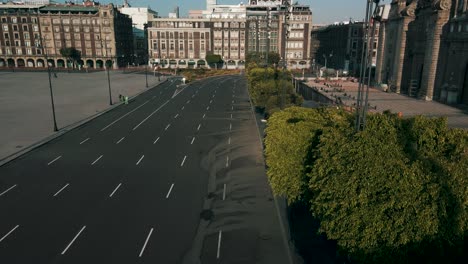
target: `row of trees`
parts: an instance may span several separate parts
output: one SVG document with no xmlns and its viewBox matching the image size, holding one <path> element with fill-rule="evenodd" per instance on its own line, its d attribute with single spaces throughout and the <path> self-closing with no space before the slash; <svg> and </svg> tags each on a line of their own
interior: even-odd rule
<svg viewBox="0 0 468 264">
<path fill-rule="evenodd" d="M 392 114 L 370 114 L 365 131 L 355 133 L 353 126 L 353 115 L 336 108 L 309 109 L 292 107 L 273 114 L 269 119 L 266 131 L 265 148 L 268 178 L 275 194 L 286 197 L 290 204 L 297 203 L 308 204 L 312 215 L 320 222 L 320 232 L 338 243 L 340 249 L 355 260 L 362 263 L 452 263 L 460 260 L 468 233 L 468 131 L 448 128 L 446 120 L 421 117 L 402 119 Z"/>
<path fill-rule="evenodd" d="M 283 71 L 276 68 L 266 67 L 260 67 L 254 62 L 250 62 L 247 67 L 247 75 L 249 91 L 252 101 L 252 102 L 258 110 L 264 112 L 267 116 L 284 108 L 291 106 L 299 106 L 303 104 L 303 99 L 300 95 L 296 94 L 292 83 L 291 74 L 289 71 Z"/>
</svg>

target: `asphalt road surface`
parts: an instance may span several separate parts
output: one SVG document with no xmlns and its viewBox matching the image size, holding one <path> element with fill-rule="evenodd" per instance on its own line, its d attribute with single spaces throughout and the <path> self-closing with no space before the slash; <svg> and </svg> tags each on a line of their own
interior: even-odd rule
<svg viewBox="0 0 468 264">
<path fill-rule="evenodd" d="M 21 157 L 0 168 L 0 263 L 11 264 L 22 263 L 179 263 L 190 246 L 197 230 L 204 198 L 207 193 L 208 176 L 200 166 L 201 159 L 220 139 L 210 136 L 210 133 L 233 129 L 231 120 L 236 117 L 233 94 L 244 92 L 231 89 L 241 77 L 229 76 L 212 78 L 186 86 L 180 86 L 180 80 L 169 81 L 139 96 L 127 105 L 123 105 Z M 223 119 L 223 122 L 209 122 L 208 117 Z"/>
</svg>

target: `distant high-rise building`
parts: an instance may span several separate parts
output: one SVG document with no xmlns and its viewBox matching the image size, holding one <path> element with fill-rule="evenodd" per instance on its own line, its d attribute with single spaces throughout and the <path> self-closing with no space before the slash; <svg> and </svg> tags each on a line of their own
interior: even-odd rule
<svg viewBox="0 0 468 264">
<path fill-rule="evenodd" d="M 138 64 L 147 63 L 148 46 L 148 42 L 147 35 L 145 29 L 149 21 L 158 16 L 157 12 L 147 7 L 131 7 L 127 4 L 119 8 L 120 12 L 127 15 L 132 19 L 133 31 L 133 45 L 134 49 L 130 63 L 134 63 Z"/>
</svg>

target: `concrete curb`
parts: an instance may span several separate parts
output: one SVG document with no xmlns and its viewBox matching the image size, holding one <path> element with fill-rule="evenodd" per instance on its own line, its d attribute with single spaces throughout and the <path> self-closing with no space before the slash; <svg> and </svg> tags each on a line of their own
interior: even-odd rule
<svg viewBox="0 0 468 264">
<path fill-rule="evenodd" d="M 285 249 L 287 252 L 287 257 L 290 264 L 294 264 L 297 262 L 293 258 L 291 251 L 293 251 L 295 247 L 293 243 L 291 243 L 291 239 L 288 232 L 285 232 L 287 228 L 289 232 L 289 224 L 285 224 L 285 221 L 283 221 L 283 215 L 281 212 L 279 204 L 279 199 L 285 200 L 284 199 L 273 194 L 274 202 L 280 228 Z M 246 81 L 247 88 L 247 92 L 249 97 L 250 111 L 256 126 L 257 130 L 260 147 L 262 151 L 263 161 L 263 165 L 265 168 L 265 176 L 266 174 L 266 166 L 265 162 L 266 162 L 264 146 L 262 134 L 260 131 L 259 123 L 255 112 L 255 108 L 252 102 L 252 98 L 248 86 L 248 82 Z M 270 188 L 272 187 L 268 184 Z"/>
<path fill-rule="evenodd" d="M 123 104 L 122 102 L 115 103 L 106 109 L 98 113 L 92 115 L 86 118 L 69 125 L 62 128 L 54 134 L 47 137 L 19 151 L 9 155 L 1 159 L 0 160 L 0 167 L 22 156 L 35 149 L 40 147 L 45 144 L 73 130 L 74 129 L 82 126 L 96 118 L 113 110 L 117 107 Z M 169 78 L 166 78 L 166 80 L 160 82 L 152 87 L 142 91 L 133 96 L 130 97 L 129 101 L 134 100 L 138 96 L 155 88 L 162 84 L 166 83 Z"/>
</svg>

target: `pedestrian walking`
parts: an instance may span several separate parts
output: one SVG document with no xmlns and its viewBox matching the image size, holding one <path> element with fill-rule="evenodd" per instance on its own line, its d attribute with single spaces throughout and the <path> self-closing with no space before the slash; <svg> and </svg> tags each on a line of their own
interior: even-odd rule
<svg viewBox="0 0 468 264">
<path fill-rule="evenodd" d="M 119 101 L 122 102 L 123 102 L 123 97 L 120 93 L 119 95 Z"/>
<path fill-rule="evenodd" d="M 128 96 L 125 96 L 125 104 L 128 105 Z"/>
</svg>

